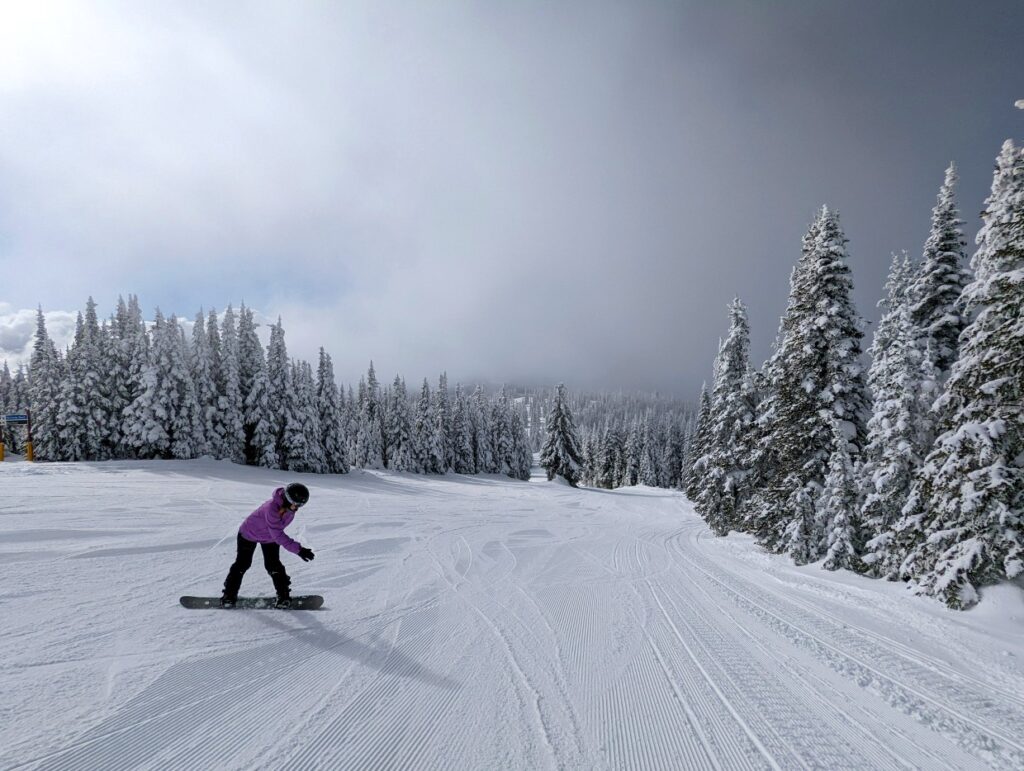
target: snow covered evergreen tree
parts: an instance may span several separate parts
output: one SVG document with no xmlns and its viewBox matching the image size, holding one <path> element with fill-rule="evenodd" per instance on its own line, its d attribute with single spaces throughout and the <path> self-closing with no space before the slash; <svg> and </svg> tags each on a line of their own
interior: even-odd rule
<svg viewBox="0 0 1024 771">
<path fill-rule="evenodd" d="M 461 384 L 456 385 L 454 404 L 452 404 L 451 431 L 453 471 L 460 474 L 475 474 L 475 468 L 471 438 L 470 427 L 469 405 L 463 393 Z"/>
<path fill-rule="evenodd" d="M 215 424 L 218 407 L 217 389 L 215 379 L 213 355 L 206 327 L 205 313 L 200 309 L 195 318 L 192 333 L 192 345 L 189 352 L 191 374 L 193 381 L 198 410 L 196 425 L 197 433 L 195 440 L 197 455 L 212 455 L 218 438 Z"/>
<path fill-rule="evenodd" d="M 549 482 L 557 475 L 562 477 L 573 487 L 577 486 L 582 470 L 582 452 L 576 427 L 567 401 L 565 385 L 560 383 L 557 387 L 554 403 L 545 423 L 547 434 L 540 456 L 540 465 L 545 469 Z"/>
<path fill-rule="evenodd" d="M 233 307 L 229 304 L 221 322 L 220 341 L 220 374 L 217 385 L 218 391 L 218 411 L 216 417 L 216 430 L 220 438 L 220 447 L 217 456 L 238 463 L 244 463 L 246 459 L 246 438 L 244 405 L 242 393 L 239 342 Z M 211 319 L 207 326 L 212 339 L 217 330 L 216 317 L 211 313 Z"/>
<path fill-rule="evenodd" d="M 494 457 L 489 411 L 482 388 L 477 385 L 471 398 L 470 417 L 471 443 L 473 453 L 475 473 L 493 473 L 497 470 Z"/>
<path fill-rule="evenodd" d="M 380 403 L 380 386 L 371 360 L 366 380 L 361 380 L 360 387 L 358 426 L 356 440 L 356 465 L 363 468 L 382 469 L 384 465 L 382 411 Z"/>
<path fill-rule="evenodd" d="M 137 296 L 130 295 L 126 306 L 119 305 L 116 327 L 120 343 L 121 354 L 126 362 L 127 368 L 123 376 L 116 379 L 119 391 L 117 401 L 120 407 L 116 454 L 122 458 L 140 457 L 138 442 L 142 441 L 142 432 L 137 422 L 143 417 L 136 412 L 136 407 L 141 405 L 140 396 L 145 392 L 147 373 L 150 361 L 150 341 Z M 144 457 L 153 457 L 149 453 Z"/>
<path fill-rule="evenodd" d="M 435 440 L 440 450 L 442 474 L 453 469 L 454 454 L 453 445 L 451 435 L 451 424 L 452 420 L 448 392 L 447 373 L 442 373 L 439 378 L 439 385 L 434 394 L 433 416 L 435 435 Z"/>
<path fill-rule="evenodd" d="M 861 516 L 863 532 L 868 541 L 864 548 L 862 566 L 871 575 L 880 576 L 892 568 L 892 528 L 899 519 L 909 494 L 913 476 L 921 461 L 919 440 L 924 418 L 920 411 L 922 378 L 919 330 L 913 322 L 911 300 L 909 296 L 912 267 L 905 253 L 899 256 L 894 255 L 887 285 L 888 296 L 878 304 L 886 310 L 878 324 L 870 352 L 872 362 L 868 374 L 868 384 L 873 395 L 873 413 L 867 425 L 868 432 L 863 461 L 859 469 L 859 486 L 865 496 Z"/>
<path fill-rule="evenodd" d="M 386 433 L 389 450 L 389 468 L 396 471 L 409 472 L 419 471 L 416 456 L 416 448 L 413 439 L 413 427 L 409 401 L 405 382 L 401 377 L 396 375 L 390 394 L 390 405 L 387 411 Z"/>
<path fill-rule="evenodd" d="M 740 509 L 747 495 L 746 478 L 751 460 L 754 418 L 753 389 L 749 364 L 749 327 L 745 305 L 737 297 L 730 306 L 730 329 L 720 348 L 715 365 L 716 378 L 711 400 L 709 438 L 704 454 L 704 480 L 699 493 L 697 508 L 715 534 L 724 535 L 740 526 Z"/>
<path fill-rule="evenodd" d="M 67 461 L 79 461 L 87 458 L 85 418 L 88 407 L 89 394 L 86 390 L 87 365 L 91 354 L 88 350 L 82 314 L 78 312 L 74 342 L 67 352 L 65 374 L 61 383 L 59 405 L 56 416 L 59 436 L 59 454 L 56 459 Z"/>
<path fill-rule="evenodd" d="M 129 401 L 126 397 L 128 386 L 128 377 L 131 365 L 128 343 L 129 319 L 128 306 L 123 297 L 119 295 L 116 309 L 110 320 L 108 350 L 109 354 L 108 371 L 108 378 L 111 422 L 109 428 L 109 439 L 111 446 L 111 457 L 119 458 L 124 457 L 123 428 L 123 415 Z"/>
<path fill-rule="evenodd" d="M 443 473 L 443 453 L 437 442 L 437 438 L 433 416 L 433 409 L 430 389 L 426 378 L 424 378 L 417 406 L 414 432 L 417 452 L 416 464 L 422 473 Z"/>
<path fill-rule="evenodd" d="M 252 377 L 250 389 L 244 404 L 247 432 L 251 429 L 251 436 L 247 437 L 247 463 L 267 468 L 280 468 L 281 460 L 278 451 L 276 420 L 270 419 L 269 386 L 266 367 L 256 369 Z"/>
<path fill-rule="evenodd" d="M 508 473 L 509 477 L 523 481 L 528 481 L 531 475 L 532 459 L 532 445 L 521 413 L 517 410 L 512 410 L 509 420 L 513 440 L 512 455 Z"/>
<path fill-rule="evenodd" d="M 346 429 L 345 433 L 347 444 L 348 459 L 351 465 L 358 466 L 357 459 L 357 439 L 359 428 L 359 413 L 358 402 L 355 398 L 351 384 L 347 389 L 347 397 L 343 386 L 339 386 L 339 399 L 344 417 Z"/>
<path fill-rule="evenodd" d="M 804 532 L 805 525 L 817 526 L 817 518 L 806 519 L 806 501 L 818 501 L 833 448 L 831 421 L 838 420 L 852 455 L 859 456 L 865 434 L 864 420 L 868 406 L 861 361 L 861 326 L 850 297 L 852 289 L 846 243 L 837 215 L 824 206 L 803 239 L 803 252 L 792 277 L 788 307 L 780 327 L 779 344 L 765 368 L 766 394 L 760 408 L 757 489 L 745 508 L 744 516 L 761 544 L 772 551 L 789 551 L 797 561 L 816 561 L 822 534 Z"/>
<path fill-rule="evenodd" d="M 167 363 L 166 321 L 158 307 L 155 317 L 151 347 L 138 373 L 135 387 L 136 395 L 126 412 L 124 440 L 132 449 L 135 457 L 146 459 L 171 457 L 170 452 L 171 441 L 170 424 L 174 411 L 164 387 L 165 372 Z"/>
<path fill-rule="evenodd" d="M 276 448 L 276 424 L 268 419 L 267 412 L 269 408 L 267 389 L 266 361 L 262 345 L 257 335 L 253 312 L 242 303 L 239 312 L 238 335 L 239 389 L 242 408 L 245 462 L 249 465 L 259 465 L 272 468 L 277 467 Z M 267 441 L 275 442 L 275 446 L 267 447 Z"/>
<path fill-rule="evenodd" d="M 165 324 L 161 340 L 154 342 L 154 357 L 153 362 L 157 369 L 161 392 L 160 404 L 163 408 L 168 419 L 166 425 L 169 438 L 169 457 L 183 459 L 196 458 L 199 446 L 198 441 L 201 432 L 200 413 L 193 380 L 189 371 L 188 354 L 184 333 L 179 325 L 176 315 L 172 314 Z"/>
<path fill-rule="evenodd" d="M 510 475 L 515 464 L 515 441 L 513 427 L 510 418 L 511 411 L 507 389 L 503 386 L 497 397 L 491 405 L 490 420 L 492 435 L 492 445 L 496 472 L 506 475 Z"/>
<path fill-rule="evenodd" d="M 267 403 L 268 411 L 265 419 L 269 425 L 269 429 L 275 436 L 276 453 L 282 464 L 287 464 L 296 448 L 287 446 L 290 434 L 294 436 L 302 424 L 302 417 L 295 414 L 294 387 L 292 379 L 292 368 L 287 352 L 282 321 L 279 316 L 276 324 L 271 327 L 267 355 Z M 297 437 L 293 441 L 299 441 Z"/>
<path fill-rule="evenodd" d="M 848 440 L 837 421 L 833 421 L 833 448 L 823 489 L 816 508 L 818 518 L 823 528 L 824 541 L 817 551 L 825 553 L 823 567 L 828 570 L 843 569 L 861 571 L 860 556 L 863 546 L 863 535 L 860 523 L 860 505 L 854 467 L 850 457 Z"/>
<path fill-rule="evenodd" d="M 308 362 L 298 361 L 291 364 L 291 390 L 288 396 L 288 402 L 285 434 L 283 438 L 282 466 L 290 471 L 313 473 L 325 473 L 327 468 L 321 441 L 321 428 L 319 412 L 316 401 L 316 388 L 313 381 L 312 369 Z"/>
<path fill-rule="evenodd" d="M 952 163 L 947 169 L 933 213 L 930 233 L 925 244 L 922 262 L 909 290 L 911 320 L 921 335 L 920 349 L 931 348 L 934 364 L 941 380 L 945 380 L 953 363 L 957 358 L 959 337 L 967 322 L 960 304 L 961 293 L 971 279 L 965 264 L 965 244 L 954 192 L 957 179 L 955 167 Z"/>
<path fill-rule="evenodd" d="M 684 452 L 684 443 L 681 428 L 677 422 L 665 415 L 664 419 L 666 423 L 664 429 L 666 440 L 660 461 L 664 476 L 662 480 L 662 486 L 670 488 L 679 488 L 681 482 Z"/>
<path fill-rule="evenodd" d="M 942 599 L 952 608 L 967 608 L 978 602 L 978 587 L 1024 573 L 1024 447 L 1024 325 L 1020 324 L 1024 291 L 1024 151 L 1008 140 L 1000 153 L 972 264 L 976 279 L 964 289 L 962 300 L 972 319 L 961 335 L 959 356 L 936 406 L 944 421 L 936 447 L 926 459 L 895 533 L 905 553 L 899 576 L 916 584 L 919 590 Z"/>
<path fill-rule="evenodd" d="M 815 491 L 814 486 L 803 483 L 799 476 L 795 474 L 783 481 L 781 490 L 790 490 L 789 495 L 784 502 L 788 513 L 784 531 L 779 535 L 783 546 L 781 550 L 788 554 L 798 566 L 816 561 L 821 553 L 822 532 L 818 525 L 817 505 L 813 495 Z"/>
<path fill-rule="evenodd" d="M 584 486 L 596 486 L 597 468 L 600 438 L 595 429 L 584 429 L 580 431 L 584 457 L 583 472 L 581 480 Z"/>
<path fill-rule="evenodd" d="M 625 466 L 625 441 L 622 433 L 617 425 L 609 419 L 606 423 L 598 450 L 596 475 L 595 484 L 599 487 L 607 489 L 613 489 L 621 485 Z"/>
<path fill-rule="evenodd" d="M 638 477 L 638 483 L 646 486 L 657 487 L 660 483 L 660 470 L 658 446 L 650 413 L 644 416 L 641 426 L 641 439 L 640 462 Z"/>
<path fill-rule="evenodd" d="M 110 354 L 106 339 L 107 332 L 100 327 L 96 312 L 96 304 L 90 296 L 85 316 L 78 314 L 75 337 L 66 359 L 57 418 L 60 440 L 59 458 L 64 460 L 107 459 L 113 456 L 112 431 L 114 417 L 111 413 L 110 390 Z"/>
<path fill-rule="evenodd" d="M 640 473 L 641 455 L 643 447 L 643 441 L 642 426 L 639 418 L 634 418 L 631 425 L 626 441 L 625 450 L 625 470 L 622 484 L 628 486 L 634 486 L 640 483 Z"/>
<path fill-rule="evenodd" d="M 331 356 L 321 347 L 319 351 L 319 357 L 316 387 L 316 402 L 319 416 L 321 435 L 320 440 L 324 455 L 325 468 L 328 473 L 341 474 L 350 472 L 347 453 L 347 441 L 345 435 L 345 418 L 340 399 L 340 392 L 336 384 Z"/>
<path fill-rule="evenodd" d="M 700 500 L 704 482 L 707 463 L 707 455 L 712 445 L 713 421 L 713 415 L 711 399 L 706 383 L 703 383 L 700 394 L 698 415 L 693 439 L 689 447 L 687 468 L 684 482 L 686 495 L 695 504 Z M 625 479 L 622 484 L 630 484 Z"/>
<path fill-rule="evenodd" d="M 139 310 L 138 325 L 134 330 L 130 345 L 131 369 L 127 379 L 131 399 L 125 409 L 122 427 L 122 440 L 127 457 L 146 459 L 163 458 L 170 444 L 163 416 L 157 413 L 157 400 L 160 384 L 153 361 L 153 341 L 147 334 Z M 156 328 L 165 325 L 164 316 L 158 307 L 155 323 L 154 336 L 156 336 Z"/>
<path fill-rule="evenodd" d="M 11 413 L 16 407 L 13 402 L 12 396 L 13 386 L 13 381 L 7 361 L 4 359 L 2 369 L 0 369 L 0 413 L 5 415 Z M 0 429 L 0 444 L 6 445 L 6 448 L 13 448 L 15 445 L 13 427 L 5 424 Z"/>
</svg>

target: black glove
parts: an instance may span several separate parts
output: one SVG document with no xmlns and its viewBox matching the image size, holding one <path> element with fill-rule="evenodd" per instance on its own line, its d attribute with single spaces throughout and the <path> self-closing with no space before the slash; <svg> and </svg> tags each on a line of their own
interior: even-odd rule
<svg viewBox="0 0 1024 771">
<path fill-rule="evenodd" d="M 313 551 L 310 549 L 305 547 L 301 547 L 298 553 L 298 555 L 302 560 L 307 562 L 313 560 L 315 556 Z"/>
</svg>

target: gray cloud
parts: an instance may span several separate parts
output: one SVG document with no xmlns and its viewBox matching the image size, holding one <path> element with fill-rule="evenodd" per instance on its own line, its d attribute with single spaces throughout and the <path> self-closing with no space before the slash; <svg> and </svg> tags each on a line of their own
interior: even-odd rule
<svg viewBox="0 0 1024 771">
<path fill-rule="evenodd" d="M 352 381 L 373 357 L 385 378 L 398 370 L 413 380 L 446 369 L 453 379 L 526 380 L 693 392 L 706 375 L 734 293 L 750 304 L 755 356 L 767 356 L 804 228 L 822 202 L 840 210 L 850 241 L 860 311 L 871 318 L 892 249 L 919 253 L 943 170 L 951 159 L 961 166 L 961 206 L 970 219 L 980 209 L 999 142 L 1020 128 L 1012 90 L 1024 60 L 1013 34 L 1024 14 L 1015 2 L 984 11 L 954 3 L 869 3 L 823 9 L 816 4 L 495 4 L 489 3 L 18 4 L 0 34 L 0 299 L 13 308 L 78 309 L 90 293 L 108 313 L 118 294 L 136 292 L 145 306 L 192 317 L 197 309 L 243 300 L 272 318 L 283 315 L 291 353 L 311 358 L 321 343 L 334 355 L 340 379 Z"/>
</svg>

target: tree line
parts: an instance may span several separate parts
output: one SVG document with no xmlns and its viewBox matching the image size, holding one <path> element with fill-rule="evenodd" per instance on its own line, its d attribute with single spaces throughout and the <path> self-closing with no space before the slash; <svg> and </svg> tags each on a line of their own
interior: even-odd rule
<svg viewBox="0 0 1024 771">
<path fill-rule="evenodd" d="M 269 344 L 263 349 L 251 308 L 197 314 L 189 336 L 175 315 L 165 318 L 158 308 L 152 325 L 145 322 L 136 296 L 119 299 L 116 312 L 101 323 L 92 297 L 78 317 L 74 339 L 66 351 L 59 351 L 47 332 L 43 310 L 37 311 L 37 326 L 30 364 L 12 376 L 6 361 L 0 371 L 0 406 L 6 411 L 32 409 L 34 452 L 39 460 L 61 461 L 213 457 L 251 465 L 309 473 L 347 473 L 351 466 L 423 473 L 497 473 L 528 480 L 532 457 L 523 408 L 503 390 L 488 397 L 480 386 L 468 394 L 459 383 L 451 394 L 444 373 L 433 390 L 425 378 L 417 393 L 410 395 L 402 376 L 382 388 L 372 364 L 355 391 L 336 385 L 331 357 L 321 347 L 316 369 L 308 362 L 289 358 L 281 319 L 270 328 Z M 16 452 L 25 440 L 21 431 L 8 426 L 3 439 Z"/>
<path fill-rule="evenodd" d="M 609 489 L 640 484 L 666 488 L 679 488 L 688 465 L 686 456 L 696 421 L 696 412 L 692 403 L 662 394 L 571 392 L 561 385 L 554 390 L 527 391 L 531 437 L 535 451 L 540 451 L 563 412 L 568 412 L 576 436 L 571 440 L 579 449 L 579 483 Z"/>
<path fill-rule="evenodd" d="M 768 551 L 789 554 L 798 565 L 820 561 L 825 569 L 845 568 L 871 576 L 910 582 L 919 592 L 938 597 L 953 608 L 968 608 L 979 600 L 978 588 L 1024 573 L 1024 315 L 1024 150 L 1007 140 L 1000 153 L 970 263 L 955 195 L 956 171 L 951 165 L 939 192 L 922 258 L 915 263 L 904 254 L 894 256 L 866 369 L 862 362 L 862 324 L 852 304 L 846 240 L 837 213 L 823 207 L 803 238 L 801 256 L 791 276 L 789 298 L 772 355 L 758 372 L 749 365 L 749 328 L 744 305 L 737 299 L 730 308 L 730 328 L 715 358 L 713 385 L 702 392 L 685 489 L 715 534 L 736 531 L 752 534 Z"/>
<path fill-rule="evenodd" d="M 315 473 L 346 473 L 350 466 L 427 473 L 497 473 L 528 480 L 533 451 L 539 452 L 551 431 L 551 409 L 560 397 L 579 419 L 581 463 L 578 482 L 608 488 L 640 484 L 678 488 L 686 465 L 684 457 L 696 419 L 692 404 L 660 394 L 580 392 L 557 394 L 557 389 L 465 389 L 458 383 L 452 393 L 444 373 L 433 390 L 427 380 L 411 394 L 402 376 L 382 387 L 372 364 L 355 389 L 336 385 L 330 356 L 321 348 L 316 371 L 309 363 L 289 359 L 281 320 L 271 327 L 268 346 L 261 345 L 252 310 L 198 313 L 191 327 L 157 309 L 154 322 L 145 322 L 136 296 L 130 295 L 107 320 L 100 320 L 92 297 L 78 316 L 74 338 L 66 350 L 58 350 L 47 331 L 44 313 L 40 308 L 30 365 L 11 373 L 5 361 L 0 369 L 0 411 L 32 410 L 36 458 L 54 461 L 214 457 L 239 463 Z M 22 451 L 25 435 L 19 427 L 6 427 L 3 438 L 12 452 Z"/>
</svg>

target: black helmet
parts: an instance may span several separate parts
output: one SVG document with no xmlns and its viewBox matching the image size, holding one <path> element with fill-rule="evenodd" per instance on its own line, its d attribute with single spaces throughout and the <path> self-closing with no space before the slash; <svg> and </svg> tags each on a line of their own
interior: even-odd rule
<svg viewBox="0 0 1024 771">
<path fill-rule="evenodd" d="M 287 502 L 301 507 L 307 503 L 309 499 L 309 491 L 307 487 L 300 483 L 293 483 L 286 486 L 284 493 L 284 497 Z"/>
</svg>

